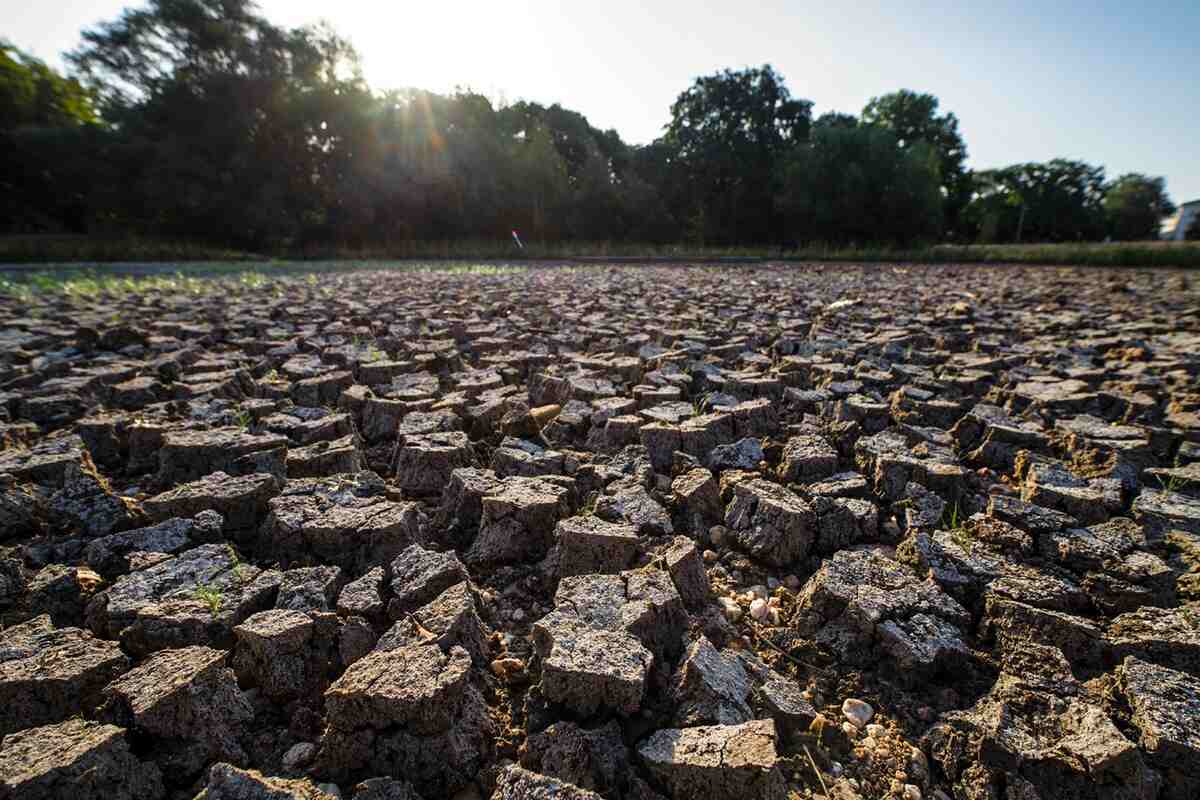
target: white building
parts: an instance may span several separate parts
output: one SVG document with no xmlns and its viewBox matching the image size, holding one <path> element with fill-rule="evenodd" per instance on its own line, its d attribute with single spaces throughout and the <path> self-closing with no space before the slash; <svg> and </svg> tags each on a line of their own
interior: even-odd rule
<svg viewBox="0 0 1200 800">
<path fill-rule="evenodd" d="M 1180 241 L 1184 239 L 1189 226 L 1200 216 L 1200 199 L 1180 205 L 1177 213 L 1163 222 L 1162 239 Z"/>
</svg>

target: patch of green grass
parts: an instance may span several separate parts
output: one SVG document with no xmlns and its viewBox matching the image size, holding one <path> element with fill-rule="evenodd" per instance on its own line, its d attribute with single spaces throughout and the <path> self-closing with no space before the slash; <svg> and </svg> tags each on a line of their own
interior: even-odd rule
<svg viewBox="0 0 1200 800">
<path fill-rule="evenodd" d="M 207 605 L 212 615 L 218 614 L 224 600 L 222 592 L 218 589 L 205 586 L 198 586 L 193 593 L 193 598 L 202 602 Z"/>
<path fill-rule="evenodd" d="M 944 506 L 941 522 L 942 528 L 949 531 L 960 530 L 962 527 L 960 504 L 956 501 L 952 506 L 948 504 Z"/>
</svg>

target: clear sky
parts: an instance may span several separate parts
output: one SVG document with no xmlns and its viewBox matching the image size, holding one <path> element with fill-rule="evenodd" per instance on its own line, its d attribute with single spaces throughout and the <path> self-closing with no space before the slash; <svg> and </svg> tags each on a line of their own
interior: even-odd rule
<svg viewBox="0 0 1200 800">
<path fill-rule="evenodd" d="M 276 24 L 294 26 L 326 18 L 361 51 L 367 80 L 376 88 L 418 87 L 441 91 L 467 86 L 496 99 L 559 102 L 586 115 L 597 128 L 616 128 L 627 142 L 646 143 L 662 132 L 672 101 L 698 75 L 770 62 L 784 77 L 793 95 L 814 101 L 816 115 L 832 109 L 857 114 L 870 97 L 904 87 L 933 93 L 957 116 L 975 169 L 1065 156 L 1105 165 L 1111 178 L 1130 170 L 1165 176 L 1175 202 L 1200 199 L 1200 0 L 991 0 L 830 3 L 826 0 L 742 0 L 712 5 L 694 0 L 615 0 L 594 4 L 570 0 L 394 0 L 259 0 L 264 14 Z M 76 46 L 80 28 L 114 17 L 135 0 L 0 0 L 7 9 L 0 36 L 60 67 L 60 53 Z"/>
</svg>

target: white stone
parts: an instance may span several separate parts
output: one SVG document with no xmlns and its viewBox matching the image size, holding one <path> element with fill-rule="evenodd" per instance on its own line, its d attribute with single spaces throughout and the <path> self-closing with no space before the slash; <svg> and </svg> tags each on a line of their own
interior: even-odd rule
<svg viewBox="0 0 1200 800">
<path fill-rule="evenodd" d="M 766 601 L 761 598 L 755 598 L 750 605 L 750 612 L 752 617 L 759 622 L 766 620 L 770 613 L 769 607 Z"/>
<path fill-rule="evenodd" d="M 870 721 L 874 714 L 874 709 L 867 702 L 854 698 L 847 698 L 842 705 L 842 713 L 848 721 L 860 728 L 865 727 Z"/>
</svg>

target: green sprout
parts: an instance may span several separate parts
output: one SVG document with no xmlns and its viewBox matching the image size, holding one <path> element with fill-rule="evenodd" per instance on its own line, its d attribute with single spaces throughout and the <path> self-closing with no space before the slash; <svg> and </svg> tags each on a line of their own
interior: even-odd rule
<svg viewBox="0 0 1200 800">
<path fill-rule="evenodd" d="M 201 601 L 207 605 L 211 614 L 215 616 L 219 611 L 223 603 L 223 593 L 218 589 L 202 586 L 196 588 L 193 594 L 194 599 Z"/>
</svg>

